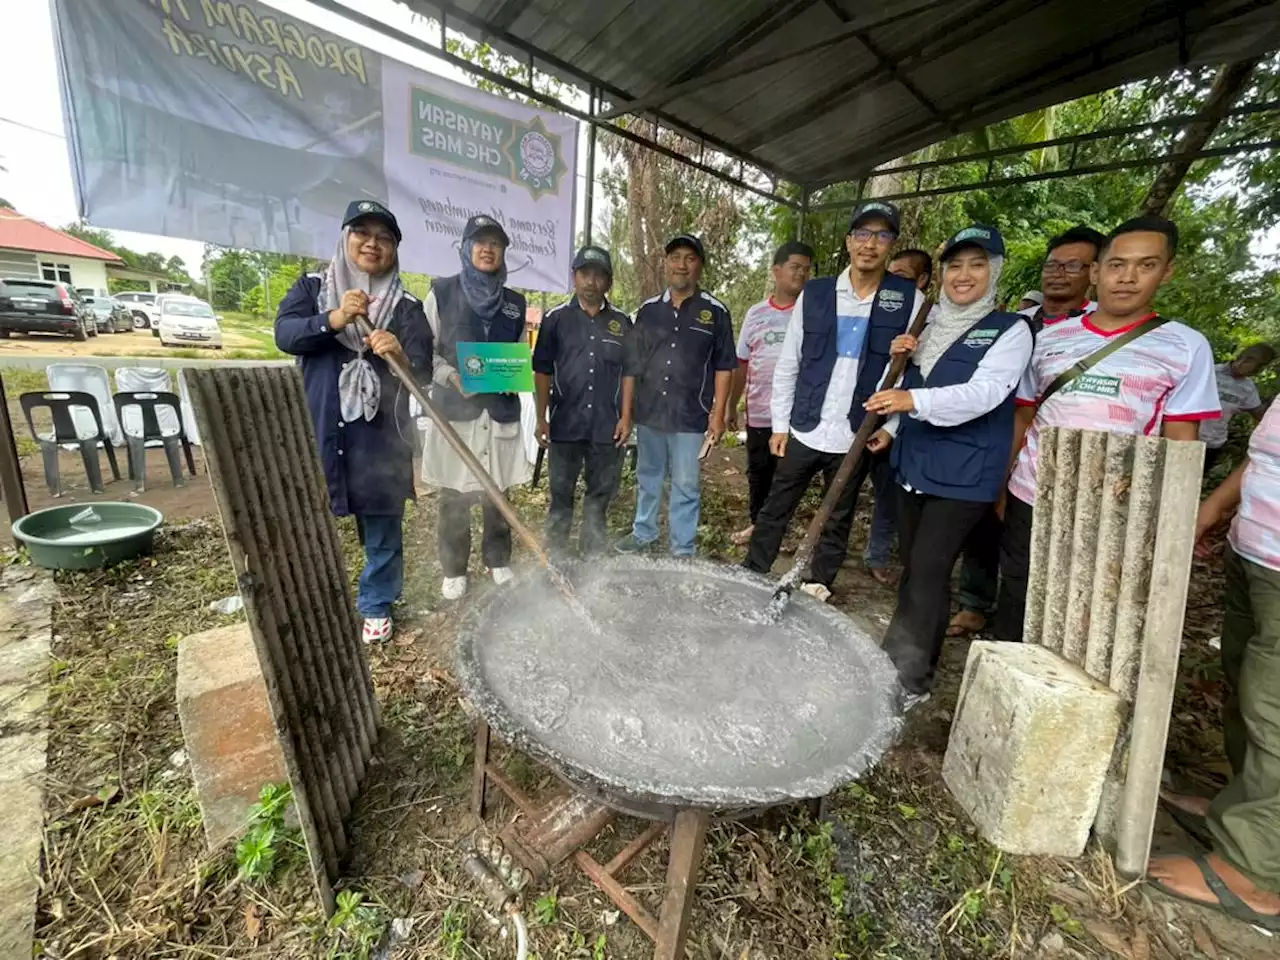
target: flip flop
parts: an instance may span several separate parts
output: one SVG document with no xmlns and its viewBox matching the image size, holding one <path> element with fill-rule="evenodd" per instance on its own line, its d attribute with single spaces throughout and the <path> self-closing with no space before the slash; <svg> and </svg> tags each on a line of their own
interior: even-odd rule
<svg viewBox="0 0 1280 960">
<path fill-rule="evenodd" d="M 1184 832 L 1206 848 L 1213 849 L 1214 842 L 1205 817 L 1184 809 L 1169 801 L 1162 796 L 1159 800 L 1160 807 L 1165 810 Z"/>
<path fill-rule="evenodd" d="M 1202 853 L 1190 858 L 1200 871 L 1211 893 L 1217 898 L 1217 902 L 1204 901 L 1172 889 L 1159 880 L 1147 879 L 1147 883 L 1162 893 L 1178 900 L 1217 911 L 1232 918 L 1271 932 L 1280 932 L 1280 915 L 1258 913 L 1229 889 L 1207 860 L 1208 854 Z"/>
</svg>

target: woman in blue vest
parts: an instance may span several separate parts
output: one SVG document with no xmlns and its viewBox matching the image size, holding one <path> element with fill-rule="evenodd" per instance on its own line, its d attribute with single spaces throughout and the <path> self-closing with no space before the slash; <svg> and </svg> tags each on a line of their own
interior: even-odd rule
<svg viewBox="0 0 1280 960">
<path fill-rule="evenodd" d="M 403 579 L 402 522 L 405 501 L 414 497 L 412 457 L 413 426 L 408 412 L 408 395 L 382 358 L 397 355 L 420 379 L 430 375 L 433 337 L 424 319 L 422 303 L 405 290 L 399 278 L 398 251 L 401 233 L 394 216 L 380 202 L 365 200 L 350 203 L 337 249 L 325 272 L 301 277 L 280 303 L 274 334 L 279 349 L 298 356 L 333 512 L 339 516 L 354 515 L 367 560 L 358 586 L 357 607 L 364 619 L 364 641 L 383 642 L 392 636 L 391 607 L 400 595 Z M 353 319 L 366 315 L 374 329 L 367 341 L 358 334 Z"/>
<path fill-rule="evenodd" d="M 872 438 L 869 448 L 878 452 L 892 445 L 891 462 L 899 488 L 899 538 L 905 568 L 899 587 L 898 605 L 882 645 L 897 667 L 909 708 L 928 698 L 950 615 L 950 574 L 967 535 L 998 499 L 1007 479 L 1011 453 L 1016 387 L 1030 358 L 1033 339 L 1024 317 L 996 309 L 997 287 L 1004 260 L 1005 244 L 998 230 L 978 223 L 959 232 L 943 248 L 940 307 L 919 341 L 907 334 L 894 339 L 892 353 L 912 355 L 900 388 L 878 391 L 864 405 L 870 413 L 894 418 Z"/>
<path fill-rule="evenodd" d="M 435 282 L 425 302 L 426 317 L 435 337 L 431 396 L 502 490 L 525 482 L 532 474 L 520 433 L 520 397 L 513 393 L 472 395 L 464 392 L 459 374 L 458 344 L 466 342 L 517 342 L 525 335 L 525 297 L 507 288 L 505 254 L 510 239 L 499 222 L 489 216 L 474 216 L 465 224 L 460 247 L 461 273 Z M 507 583 L 514 576 L 509 567 L 512 547 L 510 526 L 485 495 L 476 478 L 433 426 L 429 426 L 424 444 L 423 481 L 439 488 L 437 529 L 444 599 L 457 599 L 465 594 L 471 546 L 471 507 L 479 502 L 483 513 L 482 557 L 497 584 Z"/>
</svg>

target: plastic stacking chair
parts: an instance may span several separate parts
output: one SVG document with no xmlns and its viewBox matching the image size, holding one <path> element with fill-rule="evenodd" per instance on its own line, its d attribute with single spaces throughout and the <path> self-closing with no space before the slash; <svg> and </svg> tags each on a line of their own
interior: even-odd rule
<svg viewBox="0 0 1280 960">
<path fill-rule="evenodd" d="M 112 393 L 107 370 L 101 365 L 59 362 L 48 364 L 46 370 L 50 392 L 79 391 L 90 394 L 97 400 L 101 421 L 98 425 L 104 430 L 112 445 L 119 448 L 125 441 L 111 401 Z M 78 438 L 84 439 L 92 435 L 96 428 L 95 423 L 85 409 L 75 409 L 72 414 L 77 426 Z"/>
<path fill-rule="evenodd" d="M 164 448 L 174 485 L 179 488 L 185 486 L 179 449 L 185 454 L 186 462 L 192 476 L 196 474 L 191 444 L 181 426 L 180 398 L 171 392 L 119 392 L 113 398 L 117 416 L 121 423 L 127 425 L 125 435 L 129 474 L 135 482 L 135 491 L 146 492 L 146 449 L 148 442 L 159 442 Z M 137 418 L 125 418 L 125 408 L 139 408 L 141 423 L 141 433 L 131 432 L 130 428 L 137 422 Z M 172 415 L 171 426 L 162 426 L 158 411 L 169 411 Z"/>
<path fill-rule="evenodd" d="M 120 480 L 120 475 L 114 450 L 104 429 L 102 414 L 95 398 L 89 393 L 78 391 L 51 391 L 21 394 L 19 400 L 33 438 L 40 444 L 46 481 L 50 491 L 56 497 L 63 493 L 58 462 L 59 445 L 78 446 L 92 492 L 103 493 L 103 485 L 98 454 L 99 444 L 106 453 L 115 480 Z M 33 414 L 36 409 L 49 409 L 53 423 L 52 433 L 43 434 L 37 430 Z M 73 407 L 89 411 L 96 433 L 86 437 L 86 417 L 82 416 L 78 425 Z"/>
</svg>

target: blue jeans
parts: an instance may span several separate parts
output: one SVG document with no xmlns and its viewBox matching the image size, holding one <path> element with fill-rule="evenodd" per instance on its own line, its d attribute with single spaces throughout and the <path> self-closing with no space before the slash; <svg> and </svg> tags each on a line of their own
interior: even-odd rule
<svg viewBox="0 0 1280 960">
<path fill-rule="evenodd" d="M 700 465 L 698 455 L 705 438 L 703 433 L 665 433 L 640 425 L 637 429 L 637 503 L 633 534 L 640 544 L 650 544 L 659 537 L 658 520 L 664 482 L 669 470 L 671 482 L 668 511 L 670 549 L 673 556 L 693 556 L 700 511 Z"/>
<path fill-rule="evenodd" d="M 865 565 L 872 569 L 884 569 L 888 567 L 893 544 L 897 531 L 897 498 L 894 471 L 886 454 L 872 460 L 871 475 L 875 499 L 868 541 L 864 554 Z"/>
<path fill-rule="evenodd" d="M 391 515 L 362 515 L 356 517 L 358 532 L 366 555 L 366 564 L 359 579 L 357 602 L 358 611 L 366 619 L 389 617 L 393 603 L 400 597 L 403 583 L 403 513 Z"/>
</svg>

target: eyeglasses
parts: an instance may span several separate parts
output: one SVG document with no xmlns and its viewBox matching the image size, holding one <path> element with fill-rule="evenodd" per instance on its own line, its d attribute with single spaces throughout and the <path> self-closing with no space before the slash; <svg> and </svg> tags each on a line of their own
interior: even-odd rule
<svg viewBox="0 0 1280 960">
<path fill-rule="evenodd" d="M 397 244 L 393 235 L 389 233 L 378 231 L 373 231 L 359 227 L 353 227 L 350 232 L 354 236 L 362 243 L 371 241 L 383 247 L 393 247 Z"/>
<path fill-rule="evenodd" d="M 1062 273 L 1075 276 L 1087 271 L 1092 264 L 1076 260 L 1064 261 L 1046 260 L 1042 265 L 1042 275 L 1050 276 Z"/>
<path fill-rule="evenodd" d="M 875 231 L 863 228 L 860 228 L 853 231 L 853 235 L 856 241 L 863 242 L 875 238 L 879 242 L 886 245 L 890 244 L 897 238 L 897 234 L 892 231 L 886 230 Z"/>
</svg>

